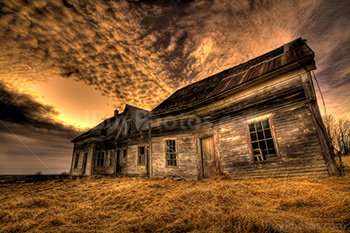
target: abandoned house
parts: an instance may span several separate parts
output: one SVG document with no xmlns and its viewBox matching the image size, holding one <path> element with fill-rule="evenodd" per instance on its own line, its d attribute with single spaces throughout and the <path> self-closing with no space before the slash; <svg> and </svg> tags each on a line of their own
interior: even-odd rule
<svg viewBox="0 0 350 233">
<path fill-rule="evenodd" d="M 337 168 L 329 147 L 318 105 L 310 71 L 315 69 L 314 53 L 303 39 L 299 38 L 263 55 L 178 90 L 150 112 L 127 105 L 124 112 L 106 120 L 94 128 L 74 139 L 74 149 L 71 168 L 71 175 L 111 174 L 144 175 L 156 177 L 181 177 L 187 179 L 198 179 L 209 178 L 218 173 L 223 173 L 233 178 L 250 178 L 306 176 L 323 177 L 337 175 Z"/>
<path fill-rule="evenodd" d="M 78 176 L 82 175 L 103 174 L 119 174 L 132 175 L 147 174 L 143 167 L 139 165 L 145 163 L 145 154 L 148 150 L 149 121 L 147 117 L 148 111 L 128 105 L 127 104 L 122 114 L 116 110 L 113 117 L 107 119 L 95 127 L 72 140 L 74 143 L 74 149 L 71 167 L 71 175 Z M 130 155 L 135 155 L 141 152 L 144 154 L 141 161 L 135 159 Z"/>
</svg>

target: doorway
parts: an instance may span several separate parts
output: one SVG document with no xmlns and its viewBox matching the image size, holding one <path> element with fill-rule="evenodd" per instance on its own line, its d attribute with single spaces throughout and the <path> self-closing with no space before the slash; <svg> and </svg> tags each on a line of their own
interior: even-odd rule
<svg viewBox="0 0 350 233">
<path fill-rule="evenodd" d="M 200 139 L 201 149 L 201 155 L 202 169 L 201 174 L 202 172 L 202 178 L 210 178 L 214 176 L 216 172 L 216 162 L 215 158 L 214 141 L 213 136 L 209 136 L 211 137 L 202 138 Z"/>
<path fill-rule="evenodd" d="M 85 154 L 84 152 L 83 160 L 82 171 L 82 175 L 85 175 L 86 171 L 87 157 L 88 155 L 87 151 Z"/>
<path fill-rule="evenodd" d="M 120 172 L 121 170 L 121 150 L 117 150 L 116 155 L 116 163 L 115 172 L 116 174 Z"/>
<path fill-rule="evenodd" d="M 149 147 L 146 147 L 146 175 L 149 176 L 150 174 L 150 160 Z"/>
</svg>

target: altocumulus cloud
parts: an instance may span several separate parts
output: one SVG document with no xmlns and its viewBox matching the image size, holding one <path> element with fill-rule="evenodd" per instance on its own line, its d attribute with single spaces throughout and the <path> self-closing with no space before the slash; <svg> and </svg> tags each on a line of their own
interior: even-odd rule
<svg viewBox="0 0 350 233">
<path fill-rule="evenodd" d="M 277 47 L 297 37 L 302 36 L 308 39 L 311 46 L 322 56 L 318 55 L 321 85 L 326 86 L 330 84 L 329 76 L 348 76 L 346 61 L 350 55 L 344 54 L 337 59 L 337 51 L 341 48 L 348 48 L 348 16 L 349 3 L 345 1 L 337 1 L 330 3 L 326 1 L 210 1 L 174 1 L 170 2 L 158 1 L 76 1 L 40 0 L 31 2 L 18 0 L 19 1 L 4 1 L 1 6 L 2 57 L 2 65 L 9 70 L 21 67 L 24 59 L 29 67 L 22 67 L 25 78 L 35 80 L 54 73 L 63 77 L 75 79 L 94 86 L 105 95 L 114 99 L 120 111 L 125 103 L 131 104 L 148 109 L 153 108 L 178 88 L 245 61 Z M 334 57 L 337 68 L 329 68 L 329 63 Z M 332 80 L 331 88 L 340 84 L 336 79 Z"/>
<path fill-rule="evenodd" d="M 103 94 L 116 100 L 116 107 L 121 109 L 126 102 L 148 109 L 155 107 L 162 100 L 181 87 L 268 51 L 299 36 L 308 38 L 311 46 L 319 52 L 321 83 L 328 87 L 329 83 L 328 76 L 339 77 L 340 81 L 333 77 L 329 88 L 338 86 L 348 74 L 346 62 L 350 57 L 346 53 L 337 58 L 338 51 L 345 51 L 348 47 L 349 29 L 346 25 L 349 6 L 348 1 L 336 1 L 331 3 L 326 1 L 226 1 L 174 1 L 169 3 L 162 1 L 100 1 L 40 0 L 31 2 L 18 0 L 19 1 L 4 1 L 1 6 L 2 55 L 6 58 L 5 66 L 16 70 L 15 64 L 25 59 L 31 70 L 50 72 L 95 86 Z M 333 58 L 337 68 L 326 67 Z M 37 71 L 29 75 L 25 76 L 40 76 Z"/>
</svg>

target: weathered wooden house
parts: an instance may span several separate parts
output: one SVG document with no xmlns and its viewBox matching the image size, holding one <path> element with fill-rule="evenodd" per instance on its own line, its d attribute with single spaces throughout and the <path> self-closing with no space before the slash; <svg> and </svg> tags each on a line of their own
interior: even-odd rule
<svg viewBox="0 0 350 233">
<path fill-rule="evenodd" d="M 127 105 L 124 110 L 120 115 L 117 110 L 112 118 L 107 119 L 95 127 L 72 140 L 74 147 L 71 168 L 71 175 L 78 176 L 100 174 L 119 174 L 138 175 L 147 174 L 145 162 L 148 145 L 148 134 L 149 124 L 147 116 L 148 111 Z M 139 151 L 143 153 L 143 158 L 137 158 Z"/>
<path fill-rule="evenodd" d="M 127 158 L 125 174 L 146 174 L 159 177 L 176 176 L 188 179 L 198 179 L 209 178 L 220 172 L 235 178 L 247 178 L 308 176 L 323 177 L 337 174 L 337 168 L 331 153 L 318 107 L 310 70 L 315 69 L 314 53 L 301 37 L 270 52 L 239 65 L 187 86 L 177 91 L 148 114 L 147 125 L 134 135 L 133 141 L 127 134 L 125 139 L 115 132 L 95 140 L 94 145 L 89 147 L 98 159 L 98 143 L 103 143 L 106 153 L 109 149 L 119 151 L 127 147 Z M 75 141 L 75 154 L 81 153 L 78 144 L 84 142 L 78 137 Z M 126 127 L 117 116 L 113 122 L 120 124 L 117 128 Z M 72 171 L 73 175 L 75 163 L 79 163 L 73 156 Z M 98 170 L 93 168 L 89 174 L 96 174 Z M 114 146 L 108 147 L 109 138 Z M 97 159 L 93 165 L 98 165 Z M 76 174 L 83 174 L 80 170 Z"/>
</svg>

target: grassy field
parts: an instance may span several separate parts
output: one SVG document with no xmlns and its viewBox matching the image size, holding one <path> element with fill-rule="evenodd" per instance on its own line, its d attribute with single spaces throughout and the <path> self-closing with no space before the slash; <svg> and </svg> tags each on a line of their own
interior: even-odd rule
<svg viewBox="0 0 350 233">
<path fill-rule="evenodd" d="M 220 177 L 212 180 L 194 181 L 174 181 L 170 179 L 158 180 L 147 180 L 140 178 L 127 178 L 93 177 L 75 180 L 48 181 L 37 183 L 13 184 L 0 184 L 0 232 L 21 232 L 25 231 L 38 232 L 186 232 L 247 232 L 251 231 L 258 232 L 348 232 L 350 227 L 350 178 L 349 171 L 350 157 L 345 158 L 347 174 L 345 177 L 335 177 L 323 179 L 302 178 L 298 179 L 229 180 Z"/>
</svg>

